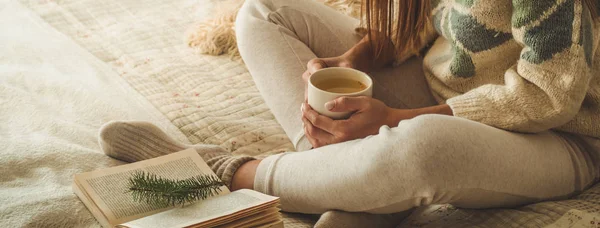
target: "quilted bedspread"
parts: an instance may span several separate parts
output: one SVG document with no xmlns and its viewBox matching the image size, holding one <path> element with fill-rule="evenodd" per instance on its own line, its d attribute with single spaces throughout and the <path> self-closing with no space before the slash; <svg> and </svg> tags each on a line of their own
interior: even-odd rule
<svg viewBox="0 0 600 228">
<path fill-rule="evenodd" d="M 72 192 L 70 187 L 73 174 L 122 164 L 103 155 L 97 143 L 97 131 L 102 124 L 111 120 L 133 119 L 151 121 L 182 142 L 217 144 L 236 154 L 263 156 L 293 149 L 292 145 L 264 103 L 243 63 L 227 56 L 211 56 L 195 54 L 184 42 L 184 31 L 195 23 L 208 17 L 214 2 L 206 0 L 0 0 L 0 174 L 0 227 L 100 227 L 97 222 Z M 458 209 L 448 205 L 438 205 L 420 208 L 404 221 L 402 227 L 575 227 L 598 224 L 600 220 L 600 186 L 596 186 L 571 200 L 545 202 L 514 209 L 474 210 Z M 318 216 L 285 214 L 285 227 L 312 227 Z"/>
</svg>

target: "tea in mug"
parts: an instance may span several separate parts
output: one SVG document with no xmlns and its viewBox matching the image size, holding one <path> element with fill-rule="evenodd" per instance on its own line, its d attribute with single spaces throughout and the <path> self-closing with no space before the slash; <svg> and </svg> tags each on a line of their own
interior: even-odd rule
<svg viewBox="0 0 600 228">
<path fill-rule="evenodd" d="M 367 86 L 359 81 L 350 79 L 338 78 L 332 78 L 330 79 L 326 79 L 317 83 L 315 83 L 315 87 L 328 92 L 335 93 L 342 93 L 342 94 L 359 92 L 367 88 Z"/>
</svg>

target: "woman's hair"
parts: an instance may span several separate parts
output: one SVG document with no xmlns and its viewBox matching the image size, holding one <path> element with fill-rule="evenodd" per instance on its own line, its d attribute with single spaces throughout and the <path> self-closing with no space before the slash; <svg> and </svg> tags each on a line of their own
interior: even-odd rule
<svg viewBox="0 0 600 228">
<path fill-rule="evenodd" d="M 361 9 L 362 23 L 366 27 L 373 53 L 375 57 L 381 56 L 386 50 L 389 51 L 392 47 L 396 51 L 407 53 L 403 50 L 417 50 L 427 45 L 423 43 L 428 41 L 422 38 L 428 25 L 431 21 L 430 15 L 432 10 L 431 5 L 431 0 L 363 0 Z M 598 0 L 582 0 L 588 7 L 594 19 L 598 19 L 598 13 L 600 5 Z"/>
<path fill-rule="evenodd" d="M 592 18 L 597 19 L 598 19 L 599 15 L 600 6 L 600 2 L 597 0 L 583 0 L 587 5 L 592 15 Z"/>
</svg>

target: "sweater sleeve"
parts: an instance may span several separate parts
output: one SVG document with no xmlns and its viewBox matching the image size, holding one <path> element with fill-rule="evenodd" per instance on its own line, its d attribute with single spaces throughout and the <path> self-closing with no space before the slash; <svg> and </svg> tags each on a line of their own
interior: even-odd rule
<svg viewBox="0 0 600 228">
<path fill-rule="evenodd" d="M 572 120 L 578 112 L 587 92 L 592 73 L 593 23 L 589 12 L 581 0 L 568 0 L 564 1 L 548 0 L 533 1 L 529 0 L 513 0 L 512 32 L 513 36 L 523 47 L 518 62 L 505 72 L 503 85 L 488 84 L 447 100 L 448 104 L 456 116 L 480 122 L 492 126 L 513 131 L 534 133 L 558 127 Z"/>
</svg>

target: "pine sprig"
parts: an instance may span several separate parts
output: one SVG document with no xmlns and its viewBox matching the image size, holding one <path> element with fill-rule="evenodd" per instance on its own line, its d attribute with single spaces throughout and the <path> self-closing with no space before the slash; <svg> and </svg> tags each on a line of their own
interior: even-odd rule
<svg viewBox="0 0 600 228">
<path fill-rule="evenodd" d="M 217 177 L 212 175 L 197 176 L 182 180 L 172 180 L 159 177 L 154 174 L 137 171 L 129 180 L 128 190 L 132 195 L 135 202 L 145 202 L 152 205 L 163 207 L 173 205 L 184 205 L 195 201 L 204 199 L 217 194 L 222 190 L 219 188 L 225 184 Z"/>
</svg>

